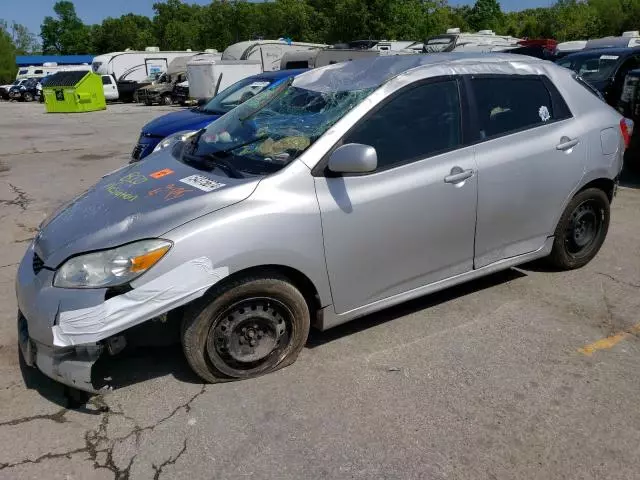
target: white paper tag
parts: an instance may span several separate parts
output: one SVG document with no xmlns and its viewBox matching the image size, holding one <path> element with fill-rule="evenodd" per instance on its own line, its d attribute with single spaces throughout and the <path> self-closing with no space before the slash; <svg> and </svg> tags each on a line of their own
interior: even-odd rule
<svg viewBox="0 0 640 480">
<path fill-rule="evenodd" d="M 602 55 L 601 57 L 600 55 L 600 60 L 618 60 L 619 58 L 619 56 L 611 55 Z"/>
<path fill-rule="evenodd" d="M 539 109 L 539 115 L 542 121 L 546 123 L 547 122 L 551 119 L 551 116 L 547 106 L 541 106 Z"/>
<path fill-rule="evenodd" d="M 201 175 L 193 175 L 179 180 L 181 182 L 206 192 L 210 192 L 216 190 L 225 186 L 226 185 L 218 182 Z"/>
<path fill-rule="evenodd" d="M 270 85 L 270 82 L 264 81 L 257 81 L 252 83 L 248 86 L 251 88 L 262 88 L 266 87 Z"/>
</svg>

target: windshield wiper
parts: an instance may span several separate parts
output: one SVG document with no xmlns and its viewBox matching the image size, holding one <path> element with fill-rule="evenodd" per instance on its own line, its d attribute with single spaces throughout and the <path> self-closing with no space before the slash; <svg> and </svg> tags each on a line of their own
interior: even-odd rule
<svg viewBox="0 0 640 480">
<path fill-rule="evenodd" d="M 214 153 L 209 153 L 203 154 L 201 158 L 205 159 L 208 163 L 224 171 L 229 177 L 236 178 L 244 178 L 244 174 L 231 163 L 227 160 L 218 156 L 218 152 Z"/>
<path fill-rule="evenodd" d="M 253 139 L 233 146 L 226 149 L 213 152 L 218 155 L 221 154 L 228 154 L 240 148 L 254 144 L 267 139 L 270 136 L 266 135 L 262 135 Z"/>
</svg>

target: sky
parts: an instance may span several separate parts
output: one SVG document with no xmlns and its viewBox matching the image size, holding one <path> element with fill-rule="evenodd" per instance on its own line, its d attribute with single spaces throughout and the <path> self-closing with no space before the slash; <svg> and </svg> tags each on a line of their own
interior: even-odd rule
<svg viewBox="0 0 640 480">
<path fill-rule="evenodd" d="M 142 14 L 152 16 L 152 5 L 157 0 L 73 0 L 77 13 L 86 24 L 100 23 L 107 16 L 117 17 L 126 13 Z M 27 8 L 25 8 L 25 2 L 14 0 L 0 0 L 0 18 L 5 19 L 10 23 L 14 21 L 27 26 L 32 33 L 39 34 L 42 21 L 46 15 L 54 16 L 53 7 L 55 0 L 26 0 Z M 503 10 L 510 11 L 549 5 L 555 3 L 550 0 L 500 0 Z M 451 5 L 473 4 L 475 0 L 448 0 Z M 188 0 L 188 3 L 208 4 L 211 0 Z"/>
</svg>

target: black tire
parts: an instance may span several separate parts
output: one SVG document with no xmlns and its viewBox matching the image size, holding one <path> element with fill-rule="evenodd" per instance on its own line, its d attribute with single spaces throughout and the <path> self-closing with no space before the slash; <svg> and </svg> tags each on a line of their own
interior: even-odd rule
<svg viewBox="0 0 640 480">
<path fill-rule="evenodd" d="M 170 95 L 165 95 L 161 97 L 161 104 L 165 106 L 171 106 L 173 103 L 173 101 Z"/>
<path fill-rule="evenodd" d="M 26 91 L 23 95 L 23 99 L 25 102 L 29 102 L 33 101 L 33 96 L 31 93 L 27 92 Z"/>
<path fill-rule="evenodd" d="M 256 377 L 293 364 L 306 342 L 310 326 L 309 307 L 303 295 L 286 278 L 274 273 L 262 277 L 246 277 L 215 287 L 209 294 L 186 309 L 182 325 L 181 338 L 184 352 L 188 362 L 196 374 L 208 383 L 215 383 Z"/>
<path fill-rule="evenodd" d="M 603 244 L 607 235 L 610 221 L 610 202 L 606 193 L 599 189 L 591 188 L 579 192 L 569 203 L 562 215 L 556 228 L 553 248 L 548 260 L 553 267 L 562 270 L 570 270 L 580 268 L 586 265 L 596 256 Z"/>
</svg>

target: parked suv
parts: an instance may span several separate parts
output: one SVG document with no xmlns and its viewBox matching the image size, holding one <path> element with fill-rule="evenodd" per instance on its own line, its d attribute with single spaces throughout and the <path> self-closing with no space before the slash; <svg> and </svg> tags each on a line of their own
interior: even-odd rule
<svg viewBox="0 0 640 480">
<path fill-rule="evenodd" d="M 152 84 L 137 90 L 136 93 L 137 102 L 150 106 L 155 103 L 163 105 L 173 105 L 173 91 L 176 84 L 186 81 L 186 72 L 180 72 L 172 75 L 164 73 Z"/>
<path fill-rule="evenodd" d="M 91 376 L 92 365 L 100 355 L 121 350 L 132 327 L 165 315 L 182 319 L 181 340 L 188 363 L 205 382 L 237 380 L 262 375 L 292 363 L 305 344 L 311 323 L 323 330 L 425 294 L 543 257 L 560 270 L 583 267 L 597 254 L 608 232 L 610 212 L 630 124 L 576 80 L 574 73 L 551 63 L 516 55 L 451 54 L 372 57 L 309 71 L 257 95 L 186 140 L 178 139 L 151 158 L 113 172 L 45 221 L 20 264 L 16 283 L 20 347 L 26 363 L 65 384 L 92 392 L 104 385 L 105 377 Z"/>
<path fill-rule="evenodd" d="M 555 63 L 559 65 L 573 70 L 602 94 L 606 102 L 615 107 L 620 100 L 626 76 L 632 70 L 640 68 L 640 48 L 608 48 L 602 49 L 586 50 L 566 56 Z"/>
<path fill-rule="evenodd" d="M 32 77 L 34 78 L 29 78 L 20 84 L 12 86 L 9 90 L 8 97 L 12 100 L 30 102 L 36 100 L 40 100 L 42 96 L 42 87 L 40 83 L 41 78 Z"/>
</svg>

